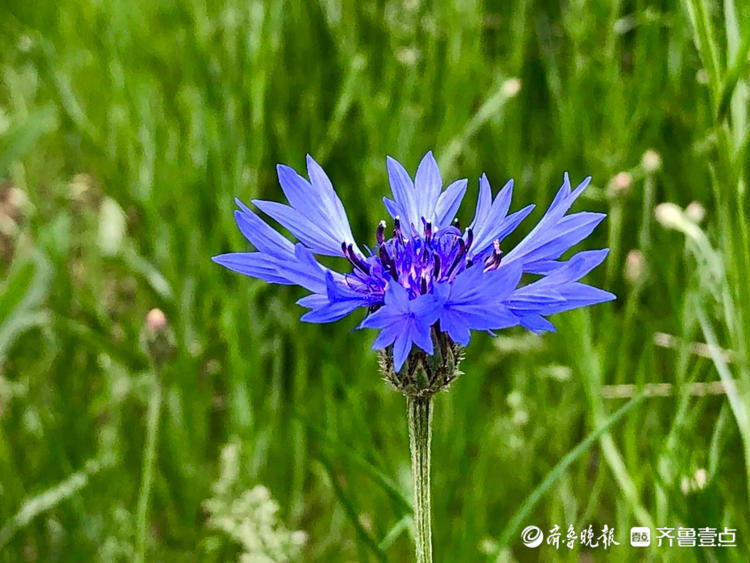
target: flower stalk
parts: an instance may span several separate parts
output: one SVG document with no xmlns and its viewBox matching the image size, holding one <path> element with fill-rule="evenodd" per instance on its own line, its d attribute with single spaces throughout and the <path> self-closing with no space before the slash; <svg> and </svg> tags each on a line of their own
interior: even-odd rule
<svg viewBox="0 0 750 563">
<path fill-rule="evenodd" d="M 416 553 L 416 563 L 432 563 L 431 504 L 430 481 L 430 457 L 432 426 L 432 399 L 429 395 L 424 397 L 414 396 L 407 396 L 407 408 L 412 470 L 414 493 L 414 514 Z"/>
<path fill-rule="evenodd" d="M 165 367 L 175 349 L 174 337 L 165 314 L 159 309 L 153 309 L 147 314 L 145 324 L 141 337 L 143 346 L 149 357 L 151 365 L 151 387 L 146 420 L 146 431 L 141 473 L 141 483 L 138 498 L 136 517 L 136 535 L 134 561 L 141 563 L 146 560 L 149 504 L 157 459 L 159 425 L 162 403 L 162 383 L 161 378 Z"/>
</svg>

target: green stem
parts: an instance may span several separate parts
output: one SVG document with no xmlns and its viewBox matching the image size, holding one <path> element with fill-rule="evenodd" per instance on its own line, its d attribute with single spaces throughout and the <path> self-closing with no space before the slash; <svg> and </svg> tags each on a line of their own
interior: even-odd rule
<svg viewBox="0 0 750 563">
<path fill-rule="evenodd" d="M 408 421 L 413 481 L 414 485 L 414 512 L 416 555 L 417 563 L 432 563 L 431 520 L 430 491 L 430 447 L 432 424 L 432 403 L 430 397 L 413 397 L 407 396 Z"/>
<path fill-rule="evenodd" d="M 161 386 L 158 373 L 154 369 L 153 378 L 153 388 L 148 407 L 146 433 L 142 466 L 141 487 L 140 487 L 137 510 L 136 531 L 135 561 L 142 563 L 145 559 L 145 547 L 148 519 L 148 507 L 153 478 L 153 474 L 159 425 L 161 402 Z"/>
</svg>

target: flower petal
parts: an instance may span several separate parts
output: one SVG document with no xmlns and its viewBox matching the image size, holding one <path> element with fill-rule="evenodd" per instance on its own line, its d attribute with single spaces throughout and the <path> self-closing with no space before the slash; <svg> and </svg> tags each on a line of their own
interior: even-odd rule
<svg viewBox="0 0 750 563">
<path fill-rule="evenodd" d="M 480 177 L 480 192 L 475 217 L 470 226 L 473 231 L 473 243 L 470 255 L 482 257 L 492 246 L 495 240 L 501 241 L 512 232 L 531 211 L 535 206 L 530 205 L 515 213 L 507 215 L 512 198 L 513 180 L 509 180 L 492 202 L 490 185 L 485 173 Z"/>
<path fill-rule="evenodd" d="M 569 176 L 565 172 L 563 184 L 543 217 L 530 233 L 502 259 L 507 262 L 519 260 L 525 265 L 525 271 L 530 271 L 534 269 L 534 263 L 558 258 L 563 253 L 589 235 L 595 227 L 605 216 L 597 213 L 578 213 L 566 217 L 565 213 L 569 210 L 575 200 L 589 184 L 591 177 L 587 178 L 571 191 Z"/>
<path fill-rule="evenodd" d="M 417 219 L 419 222 L 423 218 L 428 221 L 434 221 L 434 213 L 436 204 L 442 188 L 442 181 L 437 163 L 433 155 L 432 151 L 428 151 L 422 159 L 417 169 L 414 184 L 415 188 Z"/>
<path fill-rule="evenodd" d="M 235 211 L 235 220 L 243 236 L 260 251 L 277 256 L 286 256 L 292 254 L 294 249 L 293 243 L 284 237 L 267 224 L 261 219 L 238 199 L 235 199 L 236 203 L 241 209 Z"/>
<path fill-rule="evenodd" d="M 258 208 L 284 226 L 301 242 L 316 253 L 333 256 L 343 256 L 341 244 L 353 245 L 357 253 L 362 254 L 354 240 L 345 210 L 330 181 L 320 165 L 307 155 L 307 164 L 310 181 L 306 180 L 290 167 L 285 165 L 277 165 L 277 171 L 279 182 L 290 206 L 275 202 L 256 200 L 252 201 Z"/>
<path fill-rule="evenodd" d="M 405 215 L 401 218 L 405 224 L 415 231 L 421 226 L 417 212 L 413 182 L 404 167 L 396 160 L 389 156 L 387 162 L 388 175 L 392 193 L 395 201 L 398 205 Z"/>
<path fill-rule="evenodd" d="M 393 353 L 394 371 L 398 372 L 401 368 L 408 357 L 412 344 L 408 330 L 402 330 L 396 338 L 393 347 Z"/>
<path fill-rule="evenodd" d="M 465 178 L 454 182 L 448 186 L 438 199 L 435 208 L 435 222 L 438 227 L 446 227 L 451 224 L 458 210 L 467 188 L 468 182 Z"/>
</svg>

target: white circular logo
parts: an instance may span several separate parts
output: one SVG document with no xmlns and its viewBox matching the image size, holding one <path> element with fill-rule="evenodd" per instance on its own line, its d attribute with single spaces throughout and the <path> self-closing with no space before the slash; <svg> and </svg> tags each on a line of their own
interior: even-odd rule
<svg viewBox="0 0 750 563">
<path fill-rule="evenodd" d="M 539 527 L 535 526 L 528 526 L 521 532 L 521 538 L 525 546 L 532 548 L 536 548 L 542 543 L 543 539 L 543 532 Z"/>
</svg>

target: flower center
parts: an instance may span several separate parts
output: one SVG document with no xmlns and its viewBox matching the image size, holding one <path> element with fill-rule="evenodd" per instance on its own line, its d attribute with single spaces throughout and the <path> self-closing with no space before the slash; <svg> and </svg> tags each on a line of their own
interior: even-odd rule
<svg viewBox="0 0 750 563">
<path fill-rule="evenodd" d="M 386 238 L 386 221 L 380 221 L 376 230 L 377 247 L 366 257 L 358 255 L 351 245 L 342 244 L 342 251 L 354 269 L 346 278 L 351 289 L 374 296 L 383 295 L 389 280 L 395 280 L 408 290 L 411 299 L 430 292 L 436 283 L 450 281 L 473 264 L 477 257 L 470 254 L 474 236 L 473 230 L 467 227 L 462 235 L 458 219 L 449 227 L 437 228 L 429 221 L 422 219 L 422 229 L 420 235 L 408 237 L 409 230 L 404 231 L 399 217 L 395 217 L 393 225 L 392 237 Z M 483 258 L 486 271 L 499 267 L 502 254 L 498 241 L 495 241 L 492 252 Z"/>
</svg>

